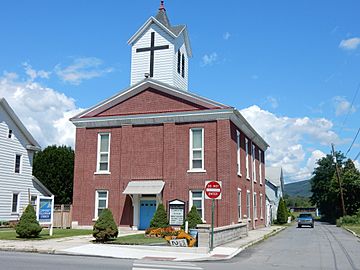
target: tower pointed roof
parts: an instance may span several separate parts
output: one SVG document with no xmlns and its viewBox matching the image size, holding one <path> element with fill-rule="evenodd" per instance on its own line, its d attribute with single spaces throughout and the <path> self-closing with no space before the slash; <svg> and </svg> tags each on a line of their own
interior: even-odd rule
<svg viewBox="0 0 360 270">
<path fill-rule="evenodd" d="M 185 25 L 181 25 L 171 26 L 171 24 L 166 12 L 164 1 L 162 1 L 164 0 L 160 1 L 160 7 L 159 7 L 157 15 L 156 14 L 155 19 L 165 26 L 165 27 L 175 35 L 178 36 L 182 30 L 186 27 Z"/>
</svg>

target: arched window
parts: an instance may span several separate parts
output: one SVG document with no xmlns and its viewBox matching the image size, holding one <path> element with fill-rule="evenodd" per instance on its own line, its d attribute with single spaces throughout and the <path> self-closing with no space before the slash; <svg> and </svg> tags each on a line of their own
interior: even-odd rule
<svg viewBox="0 0 360 270">
<path fill-rule="evenodd" d="M 185 75 L 185 56 L 186 55 L 182 54 L 182 76 L 184 79 Z"/>
<path fill-rule="evenodd" d="M 179 49 L 178 51 L 178 59 L 177 66 L 177 70 L 180 75 L 181 72 L 181 53 Z"/>
</svg>

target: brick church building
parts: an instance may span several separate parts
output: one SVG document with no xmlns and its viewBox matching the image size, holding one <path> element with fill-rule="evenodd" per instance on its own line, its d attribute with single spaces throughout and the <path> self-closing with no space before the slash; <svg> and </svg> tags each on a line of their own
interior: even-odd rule
<svg viewBox="0 0 360 270">
<path fill-rule="evenodd" d="M 73 206 L 73 227 L 91 227 L 103 208 L 110 208 L 118 225 L 135 229 L 146 229 L 158 204 L 162 202 L 170 215 L 171 223 L 175 225 L 183 220 L 183 214 L 175 216 L 175 210 L 180 208 L 186 214 L 194 204 L 204 222 L 211 223 L 211 200 L 205 199 L 204 192 L 205 181 L 217 180 L 222 182 L 222 198 L 215 203 L 215 226 L 225 226 L 241 222 L 249 224 L 249 229 L 265 226 L 265 152 L 268 146 L 264 140 L 246 120 L 237 109 L 192 93 L 188 90 L 189 60 L 192 54 L 186 25 L 171 26 L 162 1 L 156 17 L 150 17 L 146 22 L 129 40 L 132 55 L 130 87 L 70 119 L 76 127 L 76 143 Z"/>
</svg>

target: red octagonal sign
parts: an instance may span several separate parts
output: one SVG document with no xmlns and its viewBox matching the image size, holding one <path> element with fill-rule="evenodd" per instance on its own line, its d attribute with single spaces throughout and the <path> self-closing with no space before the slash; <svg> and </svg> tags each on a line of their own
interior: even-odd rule
<svg viewBox="0 0 360 270">
<path fill-rule="evenodd" d="M 205 198 L 208 199 L 221 199 L 221 193 L 222 189 L 221 186 L 221 182 L 219 181 L 206 181 L 205 186 Z"/>
</svg>

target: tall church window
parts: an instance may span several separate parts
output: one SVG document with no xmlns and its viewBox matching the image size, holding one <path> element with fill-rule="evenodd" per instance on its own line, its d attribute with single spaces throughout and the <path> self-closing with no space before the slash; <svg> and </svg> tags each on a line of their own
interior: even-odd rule
<svg viewBox="0 0 360 270">
<path fill-rule="evenodd" d="M 98 145 L 97 164 L 97 172 L 103 173 L 104 172 L 109 172 L 110 151 L 110 133 L 99 133 L 98 136 Z"/>
<path fill-rule="evenodd" d="M 250 179 L 249 170 L 249 142 L 247 138 L 245 138 L 245 144 L 246 160 L 246 178 L 249 179 Z"/>
<path fill-rule="evenodd" d="M 238 208 L 237 206 L 238 210 L 238 220 L 241 220 L 242 218 L 242 204 L 241 199 L 242 201 L 241 194 L 241 190 L 242 189 L 238 188 Z"/>
<path fill-rule="evenodd" d="M 21 156 L 20 154 L 16 154 L 15 159 L 15 173 L 20 173 L 21 167 Z"/>
<path fill-rule="evenodd" d="M 19 194 L 17 193 L 13 193 L 12 202 L 12 213 L 18 213 L 19 209 L 18 205 L 19 203 Z"/>
<path fill-rule="evenodd" d="M 194 129 L 190 129 L 190 171 L 203 171 L 204 169 L 204 129 L 202 128 L 192 128 Z"/>
<path fill-rule="evenodd" d="M 177 65 L 177 71 L 180 75 L 181 71 L 181 54 L 180 50 L 178 50 L 178 54 Z"/>
<path fill-rule="evenodd" d="M 105 208 L 108 208 L 108 191 L 106 190 L 97 190 L 96 193 L 96 197 L 95 204 L 96 202 L 95 209 L 95 219 L 97 219 L 101 213 Z"/>
<path fill-rule="evenodd" d="M 256 166 L 255 150 L 256 148 L 254 144 L 252 144 L 252 177 L 254 182 L 256 182 L 257 181 Z"/>
<path fill-rule="evenodd" d="M 251 191 L 247 190 L 246 197 L 246 206 L 247 210 L 246 208 L 247 219 L 250 219 L 250 213 L 251 215 L 250 208 L 251 210 L 250 205 L 250 192 Z"/>
<path fill-rule="evenodd" d="M 241 162 L 240 153 L 241 149 L 240 144 L 240 133 L 237 129 L 237 174 L 240 175 L 241 175 Z"/>
<path fill-rule="evenodd" d="M 182 76 L 184 79 L 185 75 L 185 57 L 183 53 L 182 55 Z"/>
<path fill-rule="evenodd" d="M 204 222 L 204 195 L 203 191 L 197 191 L 191 190 L 193 191 L 190 191 L 189 209 L 191 209 L 193 205 L 195 206 L 199 214 L 199 215 L 202 219 Z"/>
</svg>

